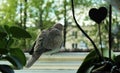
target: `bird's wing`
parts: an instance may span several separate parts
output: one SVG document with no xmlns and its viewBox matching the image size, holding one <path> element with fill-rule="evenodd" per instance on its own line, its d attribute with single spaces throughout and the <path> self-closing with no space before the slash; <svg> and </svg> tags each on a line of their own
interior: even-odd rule
<svg viewBox="0 0 120 73">
<path fill-rule="evenodd" d="M 36 40 L 36 43 L 34 47 L 34 52 L 38 52 L 37 51 L 39 52 L 39 50 L 43 49 L 43 42 L 47 35 L 48 30 L 47 32 L 47 30 L 43 30 L 41 34 L 39 35 L 38 36 Z"/>
<path fill-rule="evenodd" d="M 33 45 L 32 46 L 32 47 L 29 52 L 30 55 L 32 55 L 34 51 L 34 47 L 36 43 L 36 40 Z"/>
<path fill-rule="evenodd" d="M 43 31 L 41 34 L 41 36 L 40 34 L 37 38 L 34 46 L 33 49 L 34 50 L 31 57 L 28 61 L 26 65 L 27 68 L 31 67 L 35 62 L 41 55 L 45 50 L 43 46 L 42 45 L 43 40 L 44 42 L 44 38 L 45 38 L 47 33 L 45 32 L 47 31 Z"/>
<path fill-rule="evenodd" d="M 37 44 L 39 46 L 40 44 L 41 46 L 42 40 L 46 35 L 46 30 L 44 30 L 40 33 L 42 34 L 39 34 L 34 43 L 33 44 L 33 45 L 30 50 L 29 53 L 31 56 L 35 50 L 36 47 L 37 49 Z M 37 42 L 37 43 L 36 44 L 36 42 Z"/>
</svg>

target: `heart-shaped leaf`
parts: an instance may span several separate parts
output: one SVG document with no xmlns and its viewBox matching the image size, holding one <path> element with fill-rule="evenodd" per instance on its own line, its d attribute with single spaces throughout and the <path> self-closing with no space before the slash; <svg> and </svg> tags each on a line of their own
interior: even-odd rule
<svg viewBox="0 0 120 73">
<path fill-rule="evenodd" d="M 104 7 L 100 7 L 99 9 L 93 8 L 89 11 L 89 15 L 92 20 L 99 24 L 103 21 L 101 20 L 104 20 L 106 18 L 107 14 L 107 9 Z"/>
<path fill-rule="evenodd" d="M 14 66 L 15 69 L 22 69 L 23 67 L 23 66 L 17 57 L 9 55 L 3 58 L 7 60 Z"/>
<path fill-rule="evenodd" d="M 19 59 L 23 66 L 25 66 L 26 62 L 26 58 L 24 53 L 21 49 L 17 48 L 11 48 L 10 51 L 11 56 L 14 56 L 18 58 Z"/>
<path fill-rule="evenodd" d="M 25 30 L 21 28 L 15 26 L 11 26 L 13 27 L 9 27 L 11 28 L 9 29 L 11 34 L 12 34 L 13 37 L 18 38 L 31 38 L 31 35 Z"/>
<path fill-rule="evenodd" d="M 13 64 L 14 67 L 15 65 L 15 68 L 20 69 L 24 68 L 22 67 L 25 66 L 26 62 L 26 58 L 23 52 L 21 52 L 23 51 L 18 48 L 11 48 L 8 55 L 3 59 L 5 59 L 9 61 L 9 62 Z"/>
</svg>

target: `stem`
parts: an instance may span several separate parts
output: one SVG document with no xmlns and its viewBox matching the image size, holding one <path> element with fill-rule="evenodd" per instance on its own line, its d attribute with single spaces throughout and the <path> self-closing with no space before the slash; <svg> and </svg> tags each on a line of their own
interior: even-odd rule
<svg viewBox="0 0 120 73">
<path fill-rule="evenodd" d="M 113 6 L 109 5 L 109 57 L 111 60 L 111 52 L 112 45 L 111 42 L 112 44 L 111 40 L 112 38 L 111 31 L 111 26 L 112 20 L 111 22 L 112 16 L 112 7 Z"/>
<path fill-rule="evenodd" d="M 6 39 L 7 42 L 6 43 L 5 49 L 9 49 L 9 43 L 11 39 L 11 38 L 8 34 L 8 37 Z"/>
<path fill-rule="evenodd" d="M 64 42 L 63 47 L 66 48 L 66 36 L 67 30 L 66 32 L 67 25 L 66 12 L 67 12 L 66 5 L 66 3 L 67 5 L 66 0 L 64 2 Z"/>
<path fill-rule="evenodd" d="M 99 36 L 99 41 L 101 52 L 103 58 L 103 53 L 102 42 L 101 36 L 101 32 L 100 29 L 101 31 L 100 27 L 101 29 L 100 24 L 98 24 Z"/>
<path fill-rule="evenodd" d="M 74 4 L 73 0 L 71 0 L 72 4 L 72 8 L 73 18 L 77 26 L 82 32 L 90 41 L 93 45 L 96 52 L 100 59 L 102 59 L 102 57 L 98 49 L 97 48 L 97 47 L 93 41 L 84 31 L 79 25 L 75 17 L 74 8 Z"/>
</svg>

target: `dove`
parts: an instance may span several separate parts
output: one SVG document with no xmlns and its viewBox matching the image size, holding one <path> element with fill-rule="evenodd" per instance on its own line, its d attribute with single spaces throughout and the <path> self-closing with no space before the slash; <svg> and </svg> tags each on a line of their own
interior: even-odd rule
<svg viewBox="0 0 120 73">
<path fill-rule="evenodd" d="M 29 53 L 31 56 L 29 60 L 27 62 L 26 67 L 28 68 L 32 66 L 39 58 L 43 53 L 48 52 L 53 53 L 59 51 L 63 41 L 63 35 L 62 37 L 63 31 L 63 25 L 60 23 L 58 23 L 56 24 L 50 28 L 46 30 L 43 30 L 40 35 L 38 35 L 37 39 L 36 39 L 34 44 L 30 52 Z M 51 51 L 53 52 L 50 52 Z"/>
</svg>

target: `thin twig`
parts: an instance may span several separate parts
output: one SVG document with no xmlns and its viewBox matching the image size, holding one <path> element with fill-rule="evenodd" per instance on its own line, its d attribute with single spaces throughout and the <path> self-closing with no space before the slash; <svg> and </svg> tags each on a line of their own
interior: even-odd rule
<svg viewBox="0 0 120 73">
<path fill-rule="evenodd" d="M 98 49 L 97 48 L 97 47 L 93 41 L 84 31 L 79 25 L 75 17 L 74 8 L 74 4 L 73 0 L 71 0 L 72 6 L 72 11 L 74 20 L 77 26 L 82 32 L 90 41 L 93 45 L 96 52 L 100 59 L 102 59 L 102 57 Z"/>
<path fill-rule="evenodd" d="M 112 40 L 111 30 L 111 26 L 112 20 L 111 22 L 112 16 L 112 7 L 113 6 L 109 5 L 109 57 L 111 60 L 111 51 L 112 45 L 111 42 L 112 44 L 111 38 Z"/>
<path fill-rule="evenodd" d="M 102 42 L 101 33 L 101 29 L 100 24 L 98 24 L 99 36 L 99 41 L 101 52 L 103 58 L 103 53 Z"/>
</svg>

